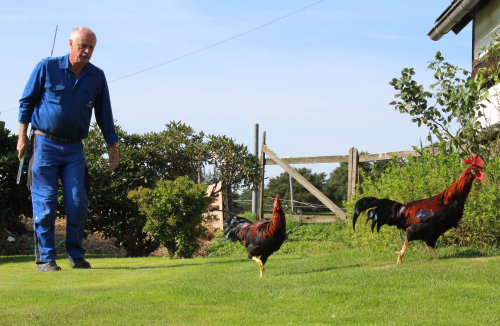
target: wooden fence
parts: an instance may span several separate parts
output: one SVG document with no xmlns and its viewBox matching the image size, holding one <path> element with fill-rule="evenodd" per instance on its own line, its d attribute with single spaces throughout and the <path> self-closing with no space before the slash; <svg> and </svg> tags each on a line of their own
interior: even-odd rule
<svg viewBox="0 0 500 326">
<path fill-rule="evenodd" d="M 360 155 L 356 148 L 350 148 L 348 155 L 325 156 L 307 157 L 295 157 L 281 158 L 266 145 L 266 134 L 264 131 L 262 139 L 261 152 L 259 162 L 262 174 L 262 179 L 259 189 L 259 196 L 257 206 L 257 219 L 263 218 L 263 200 L 265 167 L 267 165 L 280 165 L 285 171 L 305 188 L 330 210 L 336 214 L 339 219 L 344 220 L 347 218 L 345 212 L 309 182 L 293 168 L 289 164 L 305 164 L 328 163 L 348 163 L 348 177 L 347 200 L 351 201 L 355 193 L 356 186 L 359 182 L 359 163 L 383 160 L 391 160 L 393 157 L 404 158 L 411 156 L 419 156 L 419 153 L 413 150 L 380 153 L 376 154 L 366 154 Z"/>
</svg>

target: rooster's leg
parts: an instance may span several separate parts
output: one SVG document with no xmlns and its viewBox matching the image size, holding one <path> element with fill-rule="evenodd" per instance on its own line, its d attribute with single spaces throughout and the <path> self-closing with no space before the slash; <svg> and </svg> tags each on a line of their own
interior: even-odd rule
<svg viewBox="0 0 500 326">
<path fill-rule="evenodd" d="M 252 260 L 256 261 L 259 265 L 260 269 L 260 278 L 264 277 L 263 276 L 264 268 L 264 266 L 261 260 L 258 258 L 254 256 L 253 258 L 252 256 Z"/>
<path fill-rule="evenodd" d="M 406 238 L 402 248 L 400 252 L 398 254 L 397 264 L 401 264 L 403 263 L 402 260 L 404 254 L 407 249 L 408 243 L 408 238 Z"/>
<path fill-rule="evenodd" d="M 430 250 L 433 256 L 434 261 L 435 260 L 438 259 L 436 254 L 434 248 L 429 246 L 429 250 Z"/>
</svg>

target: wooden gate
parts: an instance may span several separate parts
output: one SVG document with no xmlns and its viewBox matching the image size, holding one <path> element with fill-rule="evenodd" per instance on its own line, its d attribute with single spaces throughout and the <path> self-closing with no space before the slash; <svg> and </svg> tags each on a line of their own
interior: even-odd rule
<svg viewBox="0 0 500 326">
<path fill-rule="evenodd" d="M 261 183 L 259 189 L 259 193 L 257 207 L 257 219 L 263 218 L 263 200 L 265 167 L 267 165 L 279 165 L 291 176 L 328 208 L 337 215 L 339 219 L 344 220 L 347 218 L 346 213 L 296 171 L 290 164 L 339 163 L 348 162 L 348 177 L 347 200 L 351 202 L 355 194 L 356 187 L 359 182 L 359 163 L 382 160 L 389 160 L 394 157 L 401 158 L 405 158 L 411 156 L 419 156 L 420 154 L 414 150 L 390 152 L 375 154 L 367 154 L 359 155 L 357 148 L 350 148 L 348 155 L 326 156 L 281 158 L 266 145 L 266 134 L 264 131 L 262 139 L 261 152 L 259 162 L 261 169 Z"/>
</svg>

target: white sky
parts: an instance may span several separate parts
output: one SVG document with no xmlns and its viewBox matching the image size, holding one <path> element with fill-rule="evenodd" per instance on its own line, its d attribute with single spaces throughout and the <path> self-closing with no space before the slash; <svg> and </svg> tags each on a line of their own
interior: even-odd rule
<svg viewBox="0 0 500 326">
<path fill-rule="evenodd" d="M 433 76 L 425 69 L 439 49 L 448 62 L 471 70 L 471 24 L 458 35 L 451 32 L 435 43 L 427 35 L 436 19 L 452 0 L 384 1 L 353 1 L 325 0 L 307 9 L 258 29 L 253 29 L 316 2 L 312 0 L 261 0 L 231 1 L 227 0 L 89 1 L 82 2 L 21 0 L 0 2 L 0 118 L 13 133 L 18 134 L 18 102 L 30 73 L 39 60 L 50 55 L 56 24 L 58 31 L 53 56 L 68 54 L 69 33 L 73 27 L 84 25 L 93 29 L 99 39 L 91 61 L 105 71 L 109 84 L 115 120 L 129 133 L 143 133 L 162 130 L 172 120 L 185 122 L 196 130 L 212 134 L 223 134 L 245 145 L 253 152 L 254 144 L 254 124 L 259 123 L 260 133 L 267 131 L 267 145 L 282 157 L 337 155 L 346 155 L 351 146 L 372 153 L 406 150 L 424 140 L 428 132 L 412 123 L 410 117 L 401 114 L 388 105 L 394 98 L 395 90 L 387 83 L 407 67 L 415 67 L 418 81 L 428 84 Z M 306 166 L 318 172 L 330 172 L 336 166 L 329 164 Z M 247 31 L 251 32 L 191 55 L 186 55 Z M 267 168 L 267 176 L 277 175 L 283 171 L 276 166 Z M 125 78 L 117 79 L 163 63 L 156 68 Z"/>
</svg>

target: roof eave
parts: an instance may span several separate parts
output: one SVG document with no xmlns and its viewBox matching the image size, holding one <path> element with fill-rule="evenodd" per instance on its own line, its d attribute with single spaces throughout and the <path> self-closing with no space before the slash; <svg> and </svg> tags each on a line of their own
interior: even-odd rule
<svg viewBox="0 0 500 326">
<path fill-rule="evenodd" d="M 471 21 L 472 16 L 468 15 L 475 7 L 481 0 L 454 0 L 445 10 L 438 18 L 435 23 L 431 30 L 427 34 L 432 40 L 437 41 L 444 35 L 453 29 L 456 34 Z"/>
</svg>

